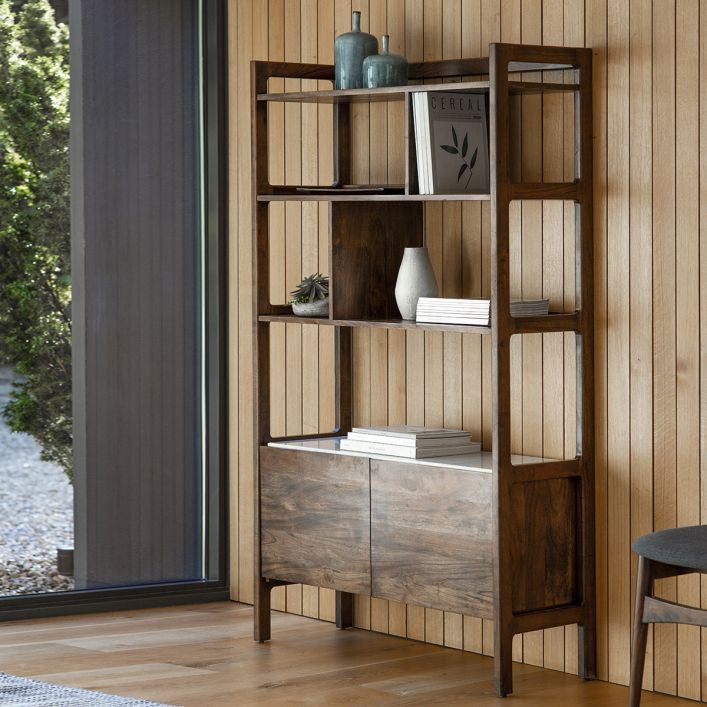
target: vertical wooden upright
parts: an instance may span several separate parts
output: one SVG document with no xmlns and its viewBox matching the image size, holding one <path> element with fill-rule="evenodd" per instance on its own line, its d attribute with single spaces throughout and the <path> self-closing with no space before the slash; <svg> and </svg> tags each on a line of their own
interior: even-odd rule
<svg viewBox="0 0 707 707">
<path fill-rule="evenodd" d="M 494 480 L 493 497 L 496 549 L 494 560 L 495 623 L 494 628 L 495 682 L 499 696 L 512 693 L 512 641 L 515 634 L 550 626 L 570 623 L 569 617 L 576 618 L 579 628 L 579 672 L 588 679 L 596 676 L 594 505 L 593 245 L 592 96 L 591 50 L 499 44 L 491 44 L 489 58 L 490 96 L 490 128 L 492 293 L 491 300 L 493 365 L 492 370 L 493 423 L 492 444 Z M 577 319 L 575 325 L 577 364 L 577 455 L 574 459 L 536 466 L 515 467 L 511 461 L 510 341 L 513 335 L 542 331 L 510 316 L 509 235 L 509 205 L 515 199 L 573 199 L 575 206 Z M 570 65 L 579 72 L 579 87 L 575 94 L 575 180 L 571 183 L 520 183 L 511 181 L 509 165 L 509 70 L 526 63 Z M 568 600 L 574 599 L 576 607 L 544 608 L 532 605 L 531 596 L 522 596 L 523 589 L 517 586 L 519 544 L 534 529 L 520 526 L 517 514 L 518 502 L 536 497 L 532 486 L 542 485 L 542 491 L 551 494 L 570 484 L 569 503 L 576 503 L 578 566 L 574 568 L 576 588 L 568 587 Z M 553 525 L 556 521 L 538 514 L 526 520 L 531 527 L 543 522 Z M 532 553 L 532 547 L 525 547 L 519 552 Z"/>
</svg>

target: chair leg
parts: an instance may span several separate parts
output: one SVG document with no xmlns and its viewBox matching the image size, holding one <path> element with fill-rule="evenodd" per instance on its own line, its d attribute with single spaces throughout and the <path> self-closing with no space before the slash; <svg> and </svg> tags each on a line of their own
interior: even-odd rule
<svg viewBox="0 0 707 707">
<path fill-rule="evenodd" d="M 639 555 L 633 633 L 633 647 L 631 659 L 629 706 L 636 707 L 640 705 L 648 628 L 648 624 L 643 621 L 645 597 L 651 592 L 652 576 L 652 570 L 651 561 Z"/>
</svg>

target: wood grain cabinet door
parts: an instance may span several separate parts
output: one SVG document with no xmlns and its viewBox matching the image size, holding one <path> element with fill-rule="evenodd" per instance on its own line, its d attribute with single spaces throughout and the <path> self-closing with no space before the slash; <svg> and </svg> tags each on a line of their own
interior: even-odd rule
<svg viewBox="0 0 707 707">
<path fill-rule="evenodd" d="M 369 461 L 365 458 L 263 447 L 260 452 L 262 576 L 266 577 L 369 595 L 371 588 L 370 553 L 370 494 Z"/>
<path fill-rule="evenodd" d="M 371 460 L 371 529 L 372 587 L 374 596 L 483 617 L 493 617 L 493 556 L 491 498 L 491 474 L 404 463 Z"/>
</svg>

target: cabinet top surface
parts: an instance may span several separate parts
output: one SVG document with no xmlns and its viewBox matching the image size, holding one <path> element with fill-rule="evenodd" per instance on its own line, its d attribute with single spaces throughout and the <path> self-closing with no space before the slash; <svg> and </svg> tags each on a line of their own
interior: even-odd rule
<svg viewBox="0 0 707 707">
<path fill-rule="evenodd" d="M 379 454 L 371 454 L 342 450 L 339 442 L 345 437 L 330 437 L 276 442 L 268 443 L 269 447 L 285 449 L 296 451 L 305 451 L 367 458 L 460 470 L 492 473 L 492 453 L 487 451 L 475 454 L 458 455 L 417 459 L 411 459 Z M 516 465 L 531 464 L 555 461 L 550 459 L 525 455 L 512 455 L 512 463 Z"/>
</svg>

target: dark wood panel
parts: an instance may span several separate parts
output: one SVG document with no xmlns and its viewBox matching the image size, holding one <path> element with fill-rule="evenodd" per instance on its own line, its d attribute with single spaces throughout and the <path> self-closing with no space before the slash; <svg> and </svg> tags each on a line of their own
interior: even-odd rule
<svg viewBox="0 0 707 707">
<path fill-rule="evenodd" d="M 374 596 L 490 618 L 493 613 L 491 474 L 434 468 L 405 463 L 371 460 L 371 532 L 372 584 Z"/>
<path fill-rule="evenodd" d="M 512 530 L 511 553 L 514 579 L 513 588 L 513 612 L 520 612 L 565 605 L 574 603 L 578 599 L 577 582 L 577 510 L 578 498 L 577 489 L 578 479 L 564 478 L 514 484 L 511 491 L 513 514 L 509 519 Z"/>
<path fill-rule="evenodd" d="M 364 210 L 357 205 L 344 202 L 334 202 L 330 207 L 331 251 L 331 283 L 330 288 L 331 314 L 334 319 L 379 319 L 396 318 L 400 316 L 394 294 L 395 283 L 405 247 L 421 246 L 423 241 L 423 206 L 418 203 L 369 203 Z"/>
<path fill-rule="evenodd" d="M 261 569 L 262 576 L 326 587 L 352 593 L 369 594 L 371 586 L 370 557 L 369 465 L 367 459 L 262 447 L 260 451 L 260 509 Z"/>
</svg>

